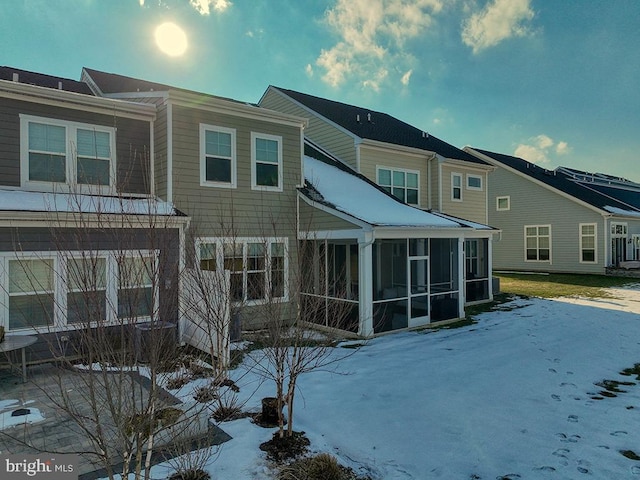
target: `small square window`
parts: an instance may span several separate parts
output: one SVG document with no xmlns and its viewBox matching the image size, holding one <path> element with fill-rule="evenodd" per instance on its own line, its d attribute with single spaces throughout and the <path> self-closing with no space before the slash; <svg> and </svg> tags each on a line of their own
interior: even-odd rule
<svg viewBox="0 0 640 480">
<path fill-rule="evenodd" d="M 510 196 L 504 196 L 502 197 L 496 197 L 496 210 L 499 211 L 506 211 L 510 210 Z"/>
<path fill-rule="evenodd" d="M 482 190 L 482 178 L 481 176 L 473 175 L 467 175 L 467 189 L 472 190 Z"/>
</svg>

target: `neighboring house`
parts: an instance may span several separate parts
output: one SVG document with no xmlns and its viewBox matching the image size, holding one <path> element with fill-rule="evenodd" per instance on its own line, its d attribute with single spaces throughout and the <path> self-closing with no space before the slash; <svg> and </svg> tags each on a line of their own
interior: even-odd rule
<svg viewBox="0 0 640 480">
<path fill-rule="evenodd" d="M 84 68 L 81 76 L 95 94 L 104 97 L 147 103 L 155 107 L 157 114 L 153 129 L 155 185 L 156 193 L 164 200 L 172 203 L 191 217 L 190 236 L 187 240 L 187 247 L 195 247 L 196 263 L 204 270 L 230 270 L 230 294 L 233 305 L 239 313 L 242 329 L 262 327 L 278 303 L 281 315 L 295 315 L 296 299 L 291 297 L 289 290 L 297 264 L 296 200 L 298 187 L 303 184 L 301 160 L 304 119 L 242 102 L 115 74 Z M 192 259 L 187 257 L 187 266 L 192 266 Z"/>
<path fill-rule="evenodd" d="M 153 128 L 156 112 L 153 106 L 95 97 L 86 83 L 0 66 L 0 323 L 10 335 L 38 334 L 41 341 L 32 348 L 32 355 L 44 357 L 71 352 L 74 333 L 88 326 L 115 326 L 157 318 L 171 322 L 177 321 L 177 288 L 168 288 L 177 274 L 180 239 L 187 219 L 169 203 L 158 200 L 153 193 L 153 170 L 150 159 L 153 154 Z"/>
<path fill-rule="evenodd" d="M 501 230 L 501 239 L 494 243 L 493 267 L 497 270 L 516 270 L 605 274 L 609 267 L 629 266 L 627 262 L 640 260 L 640 185 L 625 179 L 598 173 L 593 174 L 564 167 L 549 170 L 517 157 L 466 147 L 466 151 L 497 167 L 490 177 L 489 190 L 489 223 Z"/>
<path fill-rule="evenodd" d="M 305 186 L 300 190 L 299 205 L 300 236 L 302 240 L 303 272 L 308 272 L 302 301 L 320 297 L 328 303 L 341 304 L 350 312 L 340 327 L 363 336 L 463 317 L 465 303 L 492 299 L 491 270 L 491 238 L 494 232 L 492 228 L 439 213 L 432 213 L 407 205 L 312 142 L 306 141 L 304 162 Z M 325 318 L 326 310 L 319 310 L 315 322 L 322 325 L 333 326 L 331 318 Z M 465 243 L 477 246 L 472 254 L 468 251 L 465 259 Z"/>
<path fill-rule="evenodd" d="M 274 86 L 269 86 L 258 103 L 263 107 L 309 118 L 309 125 L 305 130 L 305 136 L 347 164 L 354 170 L 376 183 L 405 203 L 422 209 L 444 213 L 484 224 L 489 223 L 487 213 L 487 177 L 493 167 L 486 162 L 390 115 Z"/>
</svg>

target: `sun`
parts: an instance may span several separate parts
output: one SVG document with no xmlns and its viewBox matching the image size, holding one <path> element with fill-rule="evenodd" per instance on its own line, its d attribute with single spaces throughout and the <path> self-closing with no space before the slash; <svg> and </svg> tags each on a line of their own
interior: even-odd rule
<svg viewBox="0 0 640 480">
<path fill-rule="evenodd" d="M 171 22 L 167 22 L 158 26 L 155 31 L 155 39 L 157 44 L 161 51 L 170 56 L 180 56 L 186 51 L 188 44 L 187 37 L 184 31 L 177 25 Z"/>
</svg>

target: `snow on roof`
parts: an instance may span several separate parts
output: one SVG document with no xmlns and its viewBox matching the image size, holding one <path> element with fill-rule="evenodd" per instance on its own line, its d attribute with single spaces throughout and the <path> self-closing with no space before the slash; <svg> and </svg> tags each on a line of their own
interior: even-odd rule
<svg viewBox="0 0 640 480">
<path fill-rule="evenodd" d="M 356 176 L 319 160 L 304 156 L 304 170 L 305 178 L 322 196 L 324 201 L 340 211 L 373 225 L 444 228 L 461 228 L 461 223 L 401 203 L 386 195 Z"/>
<path fill-rule="evenodd" d="M 80 213 L 117 214 L 136 215 L 157 215 L 166 216 L 177 215 L 172 204 L 157 199 L 141 198 L 134 199 L 117 197 L 86 195 L 71 193 L 55 193 L 33 192 L 10 190 L 0 190 L 0 211 L 41 212 Z"/>
<path fill-rule="evenodd" d="M 604 209 L 605 210 L 616 215 L 632 217 L 640 218 L 640 212 L 638 211 L 630 210 L 626 210 L 615 207 L 609 206 L 605 206 Z"/>
</svg>

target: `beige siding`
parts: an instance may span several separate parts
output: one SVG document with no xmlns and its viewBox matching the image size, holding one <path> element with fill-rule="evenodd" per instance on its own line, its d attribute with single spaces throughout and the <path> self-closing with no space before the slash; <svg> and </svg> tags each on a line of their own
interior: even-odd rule
<svg viewBox="0 0 640 480">
<path fill-rule="evenodd" d="M 361 173 L 374 182 L 378 184 L 377 173 L 377 167 L 385 167 L 399 170 L 414 171 L 419 172 L 419 207 L 427 209 L 429 204 L 428 195 L 429 195 L 428 174 L 428 162 L 426 154 L 424 157 L 413 155 L 403 152 L 377 148 L 361 147 Z"/>
<path fill-rule="evenodd" d="M 320 145 L 325 149 L 345 162 L 355 169 L 357 169 L 357 162 L 354 138 L 343 131 L 330 124 L 325 120 L 319 118 L 314 114 L 304 109 L 290 99 L 270 89 L 265 95 L 261 101 L 260 106 L 285 113 L 292 114 L 300 117 L 309 119 L 309 124 L 305 129 L 305 135 L 310 139 Z"/>
<path fill-rule="evenodd" d="M 173 199 L 177 207 L 192 218 L 193 235 L 197 237 L 265 238 L 272 237 L 287 237 L 289 244 L 289 278 L 294 286 L 297 267 L 296 195 L 301 178 L 301 141 L 300 128 L 243 117 L 196 110 L 173 105 Z M 201 123 L 236 129 L 237 188 L 219 188 L 200 185 L 199 128 Z M 251 132 L 281 136 L 283 155 L 283 192 L 256 191 L 251 189 Z M 255 328 L 260 326 L 266 310 L 259 307 L 242 307 L 242 328 Z M 282 309 L 288 311 L 289 305 L 282 304 Z M 293 298 L 291 304 L 296 304 Z"/>
<path fill-rule="evenodd" d="M 312 232 L 315 231 L 328 231 L 347 230 L 360 229 L 360 227 L 343 219 L 321 210 L 313 207 L 301 200 L 299 205 L 300 219 L 300 230 Z"/>
<path fill-rule="evenodd" d="M 487 223 L 487 212 L 486 208 L 487 202 L 487 173 L 474 169 L 470 169 L 463 166 L 455 165 L 451 165 L 445 163 L 441 165 L 442 207 L 441 212 L 465 219 L 481 223 Z M 462 201 L 456 201 L 452 200 L 452 174 L 455 173 L 462 175 Z M 476 190 L 467 188 L 467 175 L 482 176 L 482 190 Z"/>
<path fill-rule="evenodd" d="M 489 176 L 489 223 L 502 230 L 501 239 L 493 242 L 493 260 L 494 269 L 561 272 L 592 273 L 604 273 L 604 241 L 605 235 L 603 217 L 598 213 L 515 173 L 511 173 L 503 168 L 499 168 Z M 524 225 L 551 225 L 551 262 L 533 262 L 525 261 Z M 580 223 L 595 223 L 597 227 L 597 264 L 580 263 Z M 497 196 L 510 196 L 510 211 L 496 211 L 496 200 Z"/>
</svg>

